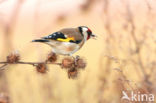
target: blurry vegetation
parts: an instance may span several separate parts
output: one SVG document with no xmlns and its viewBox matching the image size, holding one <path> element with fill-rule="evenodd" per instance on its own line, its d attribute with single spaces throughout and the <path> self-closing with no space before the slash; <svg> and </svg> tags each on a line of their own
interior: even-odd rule
<svg viewBox="0 0 156 103">
<path fill-rule="evenodd" d="M 156 94 L 156 58 L 156 29 L 155 31 L 156 23 L 156 1 L 152 0 L 83 0 L 73 1 L 67 0 L 63 1 L 59 0 L 58 1 L 52 0 L 36 0 L 32 1 L 28 0 L 13 0 L 14 4 L 8 0 L 0 0 L 0 50 L 1 56 L 0 60 L 1 64 L 0 77 L 0 103 L 128 103 L 125 101 L 121 100 L 123 90 L 127 91 L 131 90 L 137 93 L 138 91 L 143 94 L 148 93 Z M 85 45 L 78 53 L 81 56 L 85 57 L 86 61 L 84 58 L 79 58 L 75 64 L 74 58 L 67 58 L 57 57 L 55 54 L 51 53 L 47 56 L 46 55 L 50 48 L 40 44 L 38 45 L 31 44 L 30 41 L 35 37 L 39 37 L 56 31 L 59 29 L 67 27 L 76 27 L 80 25 L 86 25 L 91 28 L 94 33 L 99 37 L 97 41 L 89 40 Z M 19 55 L 9 54 L 9 53 L 15 50 L 20 50 L 21 58 Z M 22 65 L 23 64 L 29 64 L 35 66 L 39 74 L 34 71 L 32 66 Z M 59 67 L 52 65 L 48 65 L 48 63 L 53 64 L 57 63 L 59 58 L 59 64 L 58 62 Z M 67 71 L 66 75 L 63 70 L 59 69 L 60 67 Z M 83 69 L 84 68 L 86 69 L 79 74 L 79 70 Z M 44 72 L 46 75 L 39 75 Z M 10 10 L 3 11 L 7 8 Z M 67 79 L 67 74 L 69 78 L 73 79 Z M 21 62 L 23 61 L 30 61 L 28 62 Z M 32 62 L 34 61 L 40 61 L 38 62 Z M 87 60 L 87 68 L 86 66 L 86 62 Z M 23 69 L 25 68 L 31 68 L 29 69 Z"/>
</svg>

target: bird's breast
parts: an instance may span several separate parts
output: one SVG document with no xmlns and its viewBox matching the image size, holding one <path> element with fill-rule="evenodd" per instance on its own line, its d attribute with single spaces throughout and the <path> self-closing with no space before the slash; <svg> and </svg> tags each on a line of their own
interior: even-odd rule
<svg viewBox="0 0 156 103">
<path fill-rule="evenodd" d="M 69 43 L 65 42 L 64 45 L 64 47 L 63 47 L 65 50 L 71 52 L 69 51 L 74 51 L 74 50 L 79 48 L 80 46 L 74 43 L 71 43 L 67 42 Z"/>
<path fill-rule="evenodd" d="M 79 43 L 79 44 L 68 42 L 58 42 L 58 44 L 57 42 L 55 46 L 51 46 L 53 47 L 53 51 L 58 54 L 61 54 L 66 55 L 75 53 L 77 51 L 83 46 L 84 42 Z"/>
</svg>

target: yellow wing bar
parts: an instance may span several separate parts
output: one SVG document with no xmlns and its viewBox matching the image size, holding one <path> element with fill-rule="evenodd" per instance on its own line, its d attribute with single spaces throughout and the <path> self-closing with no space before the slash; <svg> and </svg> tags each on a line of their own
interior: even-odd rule
<svg viewBox="0 0 156 103">
<path fill-rule="evenodd" d="M 69 37 L 65 39 L 59 38 L 57 38 L 57 41 L 68 42 L 71 40 L 75 41 L 74 40 L 74 37 Z"/>
</svg>

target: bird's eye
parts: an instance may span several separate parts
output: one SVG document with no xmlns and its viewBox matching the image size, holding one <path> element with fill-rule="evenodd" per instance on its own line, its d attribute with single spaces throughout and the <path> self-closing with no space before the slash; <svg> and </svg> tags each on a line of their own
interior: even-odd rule
<svg viewBox="0 0 156 103">
<path fill-rule="evenodd" d="M 92 33 L 93 32 L 89 29 L 88 28 L 87 32 L 90 36 Z"/>
</svg>

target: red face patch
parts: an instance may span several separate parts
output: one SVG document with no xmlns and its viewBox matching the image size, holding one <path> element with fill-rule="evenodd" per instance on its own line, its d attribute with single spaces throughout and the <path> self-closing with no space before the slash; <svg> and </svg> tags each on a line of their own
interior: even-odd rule
<svg viewBox="0 0 156 103">
<path fill-rule="evenodd" d="M 89 39 L 92 33 L 92 31 L 88 28 L 87 32 L 88 34 L 87 41 Z"/>
<path fill-rule="evenodd" d="M 93 33 L 92 32 L 88 27 L 88 31 L 87 32 Z"/>
</svg>

